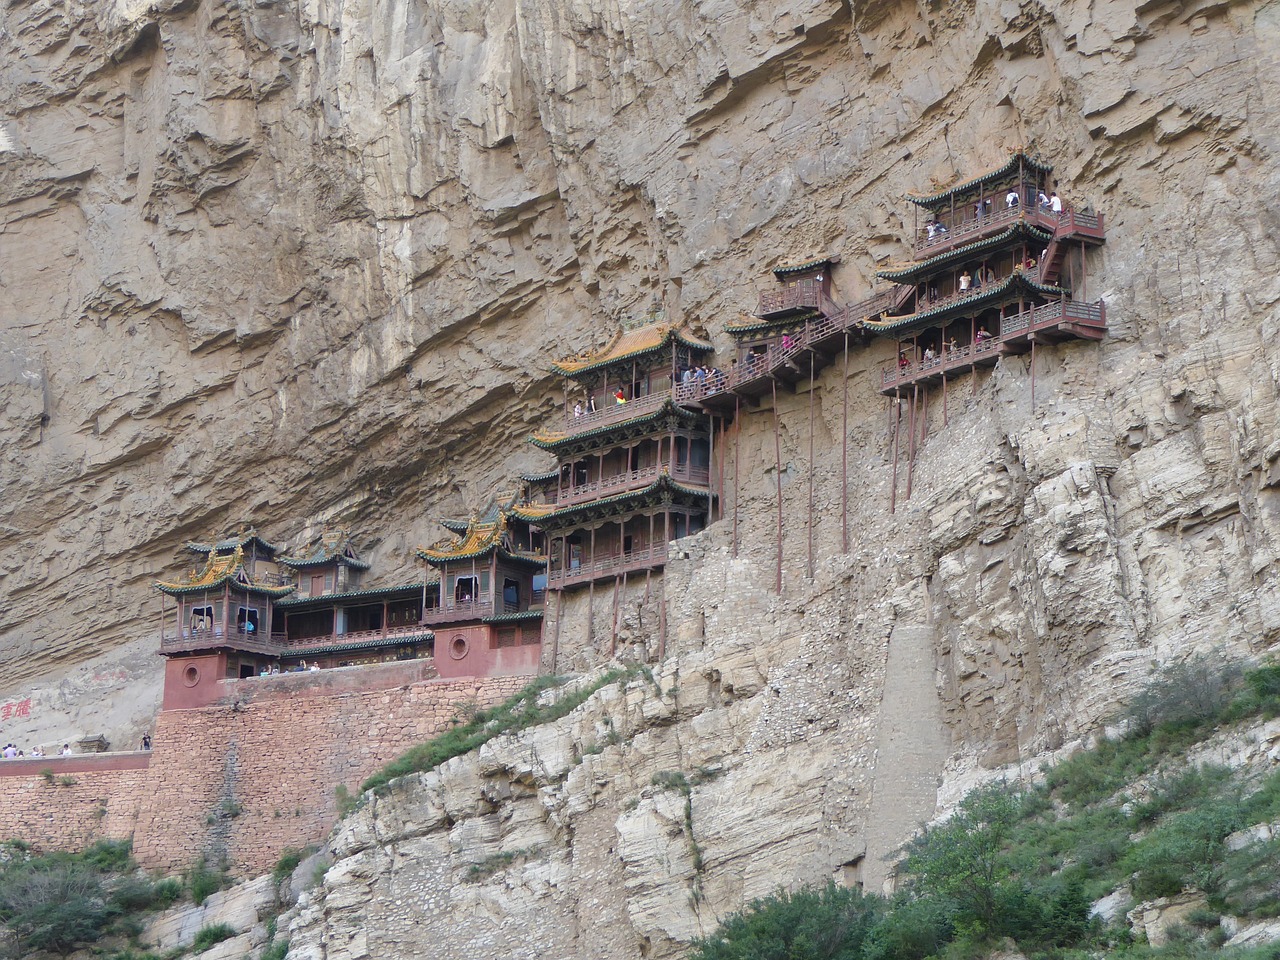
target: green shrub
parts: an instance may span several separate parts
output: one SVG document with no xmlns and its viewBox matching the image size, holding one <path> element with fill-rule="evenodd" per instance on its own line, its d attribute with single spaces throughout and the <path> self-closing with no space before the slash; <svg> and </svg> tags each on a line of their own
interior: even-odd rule
<svg viewBox="0 0 1280 960">
<path fill-rule="evenodd" d="M 892 908 L 869 931 L 863 953 L 864 960 L 923 960 L 937 955 L 954 933 L 954 916 L 949 904 L 932 898 L 900 897 L 893 902 Z"/>
<path fill-rule="evenodd" d="M 119 910 L 108 902 L 99 872 L 85 862 L 66 856 L 49 856 L 9 865 L 0 876 L 0 922 L 7 926 L 23 948 L 29 951 L 48 950 L 65 953 L 78 944 L 96 941 Z"/>
<path fill-rule="evenodd" d="M 277 887 L 293 873 L 302 861 L 315 852 L 315 847 L 309 846 L 302 849 L 291 847 L 286 847 L 273 870 L 273 880 Z"/>
<path fill-rule="evenodd" d="M 170 878 L 154 881 L 140 877 L 129 877 L 119 883 L 112 892 L 112 900 L 121 910 L 133 912 L 161 909 L 171 904 L 181 897 L 183 892 L 182 885 L 176 880 Z"/>
<path fill-rule="evenodd" d="M 236 936 L 237 934 L 234 928 L 225 923 L 219 923 L 201 928 L 196 934 L 191 945 L 191 951 L 197 953 L 205 951 L 214 945 Z"/>
<path fill-rule="evenodd" d="M 284 960 L 287 955 L 289 947 L 289 941 L 274 941 L 263 951 L 260 960 Z"/>
<path fill-rule="evenodd" d="M 546 676 L 538 678 L 506 701 L 488 710 L 479 710 L 473 705 L 455 720 L 455 726 L 438 737 L 410 749 L 362 784 L 361 792 L 380 789 L 394 779 L 414 773 L 429 771 L 450 759 L 472 751 L 495 737 L 559 719 L 578 707 L 603 686 L 628 678 L 638 672 L 638 668 L 609 671 L 592 684 L 580 687 L 545 704 L 539 701 L 543 692 L 564 684 L 565 678 Z"/>
<path fill-rule="evenodd" d="M 1241 687 L 1243 671 L 1238 663 L 1223 662 L 1221 654 L 1201 655 L 1165 667 L 1131 703 L 1122 715 L 1129 722 L 1131 735 L 1143 736 L 1160 726 L 1177 727 L 1196 727 L 1216 720 L 1225 713 Z"/>
<path fill-rule="evenodd" d="M 865 896 L 859 891 L 830 885 L 820 890 L 802 889 L 792 893 L 781 892 L 753 902 L 743 911 L 727 919 L 713 936 L 694 941 L 689 960 L 755 960 L 759 958 L 784 958 L 788 960 L 860 960 L 864 940 L 883 912 L 883 900 Z"/>
<path fill-rule="evenodd" d="M 224 870 L 212 870 L 203 859 L 186 873 L 186 885 L 195 904 L 202 905 L 210 895 L 222 889 L 226 884 L 228 879 Z"/>
</svg>

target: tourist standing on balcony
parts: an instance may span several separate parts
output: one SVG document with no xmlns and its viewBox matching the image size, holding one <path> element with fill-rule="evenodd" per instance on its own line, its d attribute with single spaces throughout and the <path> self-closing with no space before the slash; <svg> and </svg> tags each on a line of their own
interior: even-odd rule
<svg viewBox="0 0 1280 960">
<path fill-rule="evenodd" d="M 593 394 L 588 396 L 586 407 L 586 412 L 589 414 L 597 413 L 597 409 Z"/>
<path fill-rule="evenodd" d="M 784 352 L 790 351 L 794 345 L 794 341 L 790 334 L 783 334 L 781 346 Z"/>
<path fill-rule="evenodd" d="M 1055 216 L 1060 216 L 1063 211 L 1063 205 L 1061 200 L 1054 190 L 1050 195 L 1050 209 Z"/>
<path fill-rule="evenodd" d="M 980 344 L 987 342 L 991 339 L 991 335 L 987 330 L 986 326 L 982 324 L 975 335 L 975 343 Z"/>
<path fill-rule="evenodd" d="M 614 398 L 617 405 L 624 405 L 627 401 L 623 389 L 620 387 L 615 394 Z"/>
<path fill-rule="evenodd" d="M 959 289 L 962 293 L 970 290 L 972 285 L 972 278 L 967 268 L 961 275 L 959 279 Z"/>
<path fill-rule="evenodd" d="M 954 335 L 947 343 L 946 347 L 950 355 L 954 357 L 957 353 L 959 348 L 958 343 Z"/>
<path fill-rule="evenodd" d="M 925 364 L 932 363 L 936 357 L 936 355 L 932 347 L 930 346 L 925 348 L 923 359 Z"/>
<path fill-rule="evenodd" d="M 576 401 L 573 410 L 573 414 L 575 419 L 580 418 L 583 414 L 583 406 L 581 401 Z"/>
<path fill-rule="evenodd" d="M 1019 206 L 1020 198 L 1016 189 L 1011 189 L 1006 196 L 1006 204 L 1008 209 L 1013 209 Z"/>
<path fill-rule="evenodd" d="M 904 371 L 910 367 L 910 362 L 905 352 L 900 350 L 898 362 L 899 370 Z"/>
</svg>

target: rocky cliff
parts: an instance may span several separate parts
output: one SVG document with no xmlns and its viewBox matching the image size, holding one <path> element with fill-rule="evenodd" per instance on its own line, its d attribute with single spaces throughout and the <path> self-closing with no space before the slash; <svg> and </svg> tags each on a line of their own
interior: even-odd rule
<svg viewBox="0 0 1280 960">
<path fill-rule="evenodd" d="M 891 419 L 875 388 L 892 346 L 874 342 L 777 405 L 782 469 L 775 466 L 772 413 L 748 412 L 731 431 L 725 510 L 740 517 L 736 555 L 728 520 L 687 542 L 663 585 L 673 633 L 657 692 L 627 694 L 615 723 L 651 733 L 642 764 L 606 752 L 568 770 L 571 835 L 516 758 L 465 773 L 454 800 L 427 802 L 416 836 L 434 857 L 475 829 L 499 853 L 573 842 L 604 851 L 588 871 L 554 858 L 519 883 L 561 893 L 607 942 L 556 927 L 511 956 L 660 956 L 748 896 L 800 879 L 882 880 L 880 857 L 934 809 L 937 787 L 1056 748 L 1090 730 L 1153 664 L 1199 648 L 1258 654 L 1280 637 L 1277 548 L 1280 535 L 1275 147 L 1280 8 L 1275 2 L 929 2 L 583 3 L 302 0 L 88 4 L 32 0 L 5 7 L 0 88 L 0 489 L 0 677 L 15 686 L 152 629 L 158 606 L 146 587 L 184 539 L 244 521 L 285 537 L 336 516 L 357 529 L 379 570 L 396 577 L 441 512 L 466 512 L 515 469 L 544 463 L 520 441 L 557 406 L 547 360 L 597 344 L 654 301 L 723 342 L 722 324 L 751 308 L 767 267 L 790 255 L 842 253 L 835 279 L 844 300 L 866 293 L 877 263 L 904 253 L 907 192 L 997 164 L 1011 145 L 1030 144 L 1054 164 L 1061 193 L 1106 212 L 1109 238 L 1076 283 L 1108 302 L 1109 340 L 1040 350 L 1034 363 L 1018 357 L 932 401 L 906 499 L 890 514 Z M 684 775 L 695 825 L 712 822 L 719 837 L 693 877 L 684 790 L 652 787 L 654 774 Z M 478 927 L 529 917 L 481 882 L 471 905 Z M 454 867 L 444 860 L 387 902 L 432 896 Z M 774 596 L 774 508 L 782 485 L 784 593 Z M 544 748 L 562 758 L 603 733 L 574 728 Z M 642 887 L 661 882 L 688 904 L 649 911 Z M 422 853 L 389 831 L 377 862 Z M 653 626 L 631 614 L 625 630 L 642 638 Z M 668 872 L 627 872 L 639 858 Z"/>
</svg>

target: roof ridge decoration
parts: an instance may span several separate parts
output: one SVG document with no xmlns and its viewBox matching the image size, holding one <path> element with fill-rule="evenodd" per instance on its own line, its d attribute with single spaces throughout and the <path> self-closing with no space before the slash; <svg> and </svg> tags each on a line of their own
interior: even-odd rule
<svg viewBox="0 0 1280 960">
<path fill-rule="evenodd" d="M 1039 283 L 1028 276 L 1019 268 L 1014 273 L 995 284 L 982 287 L 972 292 L 970 296 L 947 302 L 926 310 L 910 314 L 885 316 L 880 320 L 860 320 L 857 326 L 875 333 L 882 333 L 923 322 L 950 311 L 959 309 L 962 315 L 965 310 L 980 305 L 1019 284 L 1048 298 L 1069 297 L 1069 292 L 1063 288 Z"/>
<path fill-rule="evenodd" d="M 297 569 L 338 563 L 359 570 L 369 570 L 370 564 L 359 557 L 352 544 L 349 531 L 346 527 L 325 528 L 317 541 L 306 549 L 292 555 L 280 558 L 280 562 L 286 566 Z"/>
<path fill-rule="evenodd" d="M 900 278 L 952 259 L 961 259 L 986 249 L 995 248 L 1021 234 L 1028 234 L 1045 243 L 1052 239 L 1052 233 L 1044 228 L 1027 221 L 1024 214 L 1000 232 L 936 254 L 923 260 L 890 262 L 887 269 L 878 270 L 875 274 L 877 278 L 900 282 Z"/>
<path fill-rule="evenodd" d="M 516 513 L 514 500 L 504 508 L 495 502 L 486 511 L 486 518 L 492 509 L 497 511 L 495 519 L 478 519 L 473 515 L 465 530 L 437 541 L 430 546 L 417 548 L 416 556 L 428 563 L 437 563 L 462 560 L 478 559 L 494 550 L 507 559 L 545 564 L 545 557 L 520 550 L 511 544 L 508 534 L 508 513 Z"/>
<path fill-rule="evenodd" d="M 610 431 L 638 425 L 654 421 L 673 414 L 687 417 L 696 415 L 676 402 L 669 394 L 659 406 L 650 411 L 620 420 L 603 423 L 592 429 L 577 432 L 551 431 L 531 435 L 526 439 L 535 446 L 545 450 L 553 450 L 565 443 L 589 439 Z"/>
<path fill-rule="evenodd" d="M 258 535 L 255 527 L 251 525 L 243 525 L 238 533 L 234 533 L 220 539 L 212 539 L 208 542 L 198 541 L 187 541 L 184 545 L 185 549 L 195 553 L 206 554 L 214 553 L 220 550 L 230 550 L 236 547 L 244 547 L 255 540 L 272 554 L 277 553 L 282 549 L 282 545 L 273 543 Z"/>
<path fill-rule="evenodd" d="M 822 266 L 833 266 L 841 262 L 841 255 L 837 254 L 810 257 L 796 261 L 784 261 L 773 268 L 772 271 L 776 278 L 780 279 L 791 274 L 809 271 Z"/>
<path fill-rule="evenodd" d="M 252 580 L 244 568 L 243 547 L 238 544 L 231 553 L 220 554 L 211 550 L 208 554 L 203 569 L 193 572 L 186 581 L 156 581 L 154 586 L 162 592 L 172 595 L 186 594 L 219 587 L 228 582 L 234 582 L 250 591 L 279 597 L 286 595 L 296 589 L 294 584 L 276 585 L 265 585 Z"/>
<path fill-rule="evenodd" d="M 1023 146 L 1009 148 L 1009 158 L 1000 166 L 990 169 L 970 178 L 956 181 L 950 186 L 942 187 L 935 180 L 933 193 L 926 194 L 907 193 L 906 200 L 921 206 L 931 206 L 984 184 L 988 181 L 1001 178 L 1017 169 L 1020 164 L 1036 172 L 1048 173 L 1052 171 L 1053 167 Z"/>
<path fill-rule="evenodd" d="M 624 328 L 602 350 L 581 354 L 554 362 L 551 367 L 552 371 L 565 377 L 575 377 L 601 369 L 613 364 L 658 352 L 674 340 L 691 349 L 709 351 L 714 349 L 713 345 L 693 335 L 686 324 L 669 323 L 664 320 L 658 320 L 629 330 Z"/>
</svg>

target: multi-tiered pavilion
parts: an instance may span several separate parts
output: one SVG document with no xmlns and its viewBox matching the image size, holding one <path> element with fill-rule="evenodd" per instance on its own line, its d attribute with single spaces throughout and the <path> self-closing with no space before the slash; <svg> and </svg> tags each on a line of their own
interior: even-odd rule
<svg viewBox="0 0 1280 960">
<path fill-rule="evenodd" d="M 683 375 L 702 366 L 713 347 L 680 326 L 652 320 L 618 335 L 604 350 L 556 362 L 552 369 L 567 379 L 563 424 L 531 438 L 531 443 L 557 456 L 556 470 L 526 479 L 534 490 L 533 502 L 513 507 L 512 513 L 541 529 L 547 537 L 548 589 L 562 590 L 659 570 L 665 565 L 668 542 L 704 528 L 716 502 L 711 483 L 711 431 L 708 416 L 683 402 L 698 382 Z"/>
<path fill-rule="evenodd" d="M 1071 339 L 1100 340 L 1106 332 L 1105 304 L 1086 300 L 1086 249 L 1104 242 L 1103 216 L 1065 206 L 1051 186 L 1052 167 L 1024 151 L 1014 151 L 1003 165 L 931 194 L 908 196 L 916 215 L 912 260 L 882 269 L 877 276 L 900 285 L 902 308 L 861 324 L 867 331 L 896 340 L 896 362 L 882 373 L 881 392 L 892 397 L 908 387 L 941 382 L 995 362 L 1000 356 L 1034 351 L 1036 346 Z"/>
</svg>

